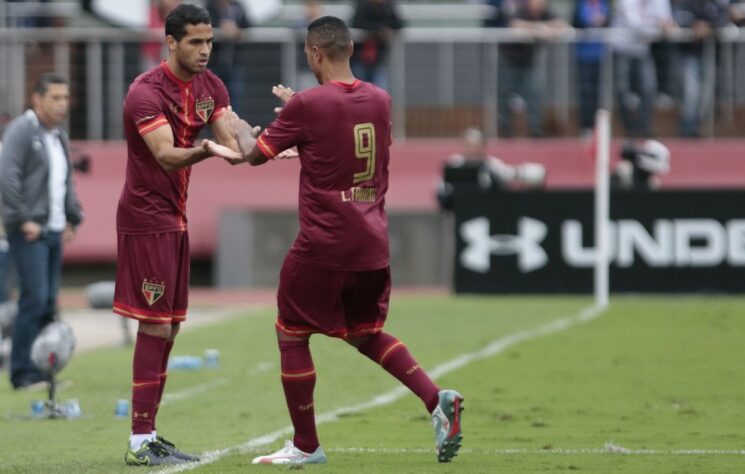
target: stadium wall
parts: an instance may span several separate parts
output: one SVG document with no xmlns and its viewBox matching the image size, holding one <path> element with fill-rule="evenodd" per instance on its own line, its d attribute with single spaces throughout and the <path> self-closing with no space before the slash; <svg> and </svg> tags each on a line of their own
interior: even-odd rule
<svg viewBox="0 0 745 474">
<path fill-rule="evenodd" d="M 220 160 L 208 160 L 195 167 L 190 188 L 188 212 L 193 258 L 204 261 L 217 256 L 219 220 L 223 211 L 228 209 L 264 213 L 292 213 L 296 207 L 299 165 L 292 161 L 281 161 L 258 167 L 241 166 L 232 168 Z M 77 176 L 78 191 L 86 214 L 86 221 L 75 240 L 65 250 L 65 262 L 82 265 L 110 264 L 116 261 L 116 243 L 115 220 L 117 202 L 124 180 L 127 148 L 123 141 L 101 142 L 80 141 L 72 143 L 75 157 L 90 155 L 91 172 Z M 438 211 L 434 190 L 445 158 L 461 149 L 460 141 L 451 139 L 402 140 L 393 144 L 387 207 L 391 213 L 415 212 L 419 215 L 430 215 L 436 222 Z M 721 188 L 742 188 L 745 180 L 745 139 L 694 140 L 665 140 L 672 153 L 671 173 L 662 177 L 662 189 Z M 593 182 L 592 142 L 574 139 L 520 140 L 491 141 L 488 152 L 511 164 L 529 161 L 543 164 L 547 170 L 547 189 L 589 189 Z M 613 161 L 620 156 L 621 141 L 613 143 Z M 431 253 L 445 259 L 445 249 Z M 402 250 L 402 255 L 414 254 L 408 250 Z"/>
</svg>

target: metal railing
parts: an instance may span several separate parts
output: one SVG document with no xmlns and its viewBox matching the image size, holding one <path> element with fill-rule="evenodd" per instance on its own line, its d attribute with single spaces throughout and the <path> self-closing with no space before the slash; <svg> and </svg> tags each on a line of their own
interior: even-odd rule
<svg viewBox="0 0 745 474">
<path fill-rule="evenodd" d="M 27 72 L 33 60 L 32 51 L 45 47 L 49 52 L 42 67 L 84 82 L 76 100 L 84 104 L 85 126 L 72 135 L 90 140 L 122 138 L 121 108 L 133 67 L 128 49 L 150 42 L 163 43 L 162 32 L 116 28 L 64 28 L 58 29 L 0 28 L 0 111 L 14 116 L 21 113 L 28 98 Z M 481 124 L 489 136 L 497 136 L 496 122 L 499 44 L 535 41 L 527 32 L 508 29 L 457 28 L 406 28 L 397 35 L 389 57 L 396 137 L 406 137 L 407 110 L 413 105 L 422 103 L 444 108 L 469 104 L 481 110 Z M 705 112 L 704 133 L 713 136 L 715 120 L 733 123 L 737 107 L 745 105 L 745 29 L 729 27 L 717 31 L 716 39 L 704 42 L 705 88 L 712 97 Z M 572 44 L 585 40 L 599 40 L 613 48 L 628 31 L 616 29 L 579 30 L 567 29 L 556 34 L 550 43 L 542 44 L 538 65 L 547 93 L 547 100 L 559 122 L 569 123 L 575 101 Z M 304 33 L 296 29 L 282 28 L 251 28 L 241 41 L 256 49 L 271 47 L 280 52 L 267 67 L 276 69 L 276 80 L 285 84 L 296 85 L 302 69 L 301 47 Z M 601 84 L 601 102 L 610 109 L 613 104 L 613 63 L 611 54 L 605 54 Z M 653 41 L 663 39 L 672 43 L 691 42 L 693 37 L 689 31 L 679 30 L 665 36 L 655 31 L 638 37 L 636 41 Z M 465 77 L 472 85 L 466 92 L 457 87 Z M 417 80 L 423 66 L 428 72 L 428 81 Z M 75 63 L 71 60 L 74 49 Z"/>
</svg>

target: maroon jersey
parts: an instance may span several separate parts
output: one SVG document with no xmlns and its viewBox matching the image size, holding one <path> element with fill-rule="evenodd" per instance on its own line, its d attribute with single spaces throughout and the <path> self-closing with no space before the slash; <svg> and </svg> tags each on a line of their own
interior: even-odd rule
<svg viewBox="0 0 745 474">
<path fill-rule="evenodd" d="M 145 142 L 143 136 L 162 126 L 171 125 L 175 147 L 189 148 L 203 127 L 219 118 L 225 111 L 229 103 L 228 93 L 222 81 L 209 70 L 195 76 L 190 82 L 185 82 L 174 75 L 165 61 L 141 75 L 131 85 L 124 102 L 124 122 L 128 153 L 125 184 L 120 197 L 117 213 L 117 232 L 125 234 L 148 234 L 186 230 L 186 200 L 191 167 L 186 167 L 171 171 L 164 170 L 158 163 Z"/>
<path fill-rule="evenodd" d="M 384 203 L 388 182 L 389 147 L 391 143 L 391 98 L 386 92 L 369 83 L 356 81 L 352 84 L 333 82 L 297 93 L 288 101 L 277 118 L 258 139 L 258 146 L 269 159 L 289 147 L 297 146 L 301 164 L 299 192 L 299 210 L 300 230 L 288 256 L 308 264 L 329 269 L 355 271 L 372 270 L 388 267 L 389 254 L 386 217 Z"/>
</svg>

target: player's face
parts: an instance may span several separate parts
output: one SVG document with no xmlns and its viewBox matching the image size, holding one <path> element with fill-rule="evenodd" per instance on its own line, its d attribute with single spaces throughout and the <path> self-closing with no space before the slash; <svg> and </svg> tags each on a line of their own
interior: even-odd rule
<svg viewBox="0 0 745 474">
<path fill-rule="evenodd" d="M 211 53 L 213 42 L 213 33 L 212 26 L 204 23 L 193 25 L 190 24 L 186 25 L 186 34 L 178 43 L 171 37 L 169 37 L 169 46 L 177 61 L 180 67 L 193 74 L 197 74 L 202 72 L 207 68 L 207 64 Z"/>
<path fill-rule="evenodd" d="M 60 125 L 65 119 L 69 110 L 70 99 L 69 86 L 66 84 L 48 84 L 47 91 L 43 94 L 34 94 L 32 98 L 34 108 L 40 120 L 48 127 L 55 127 Z"/>
</svg>

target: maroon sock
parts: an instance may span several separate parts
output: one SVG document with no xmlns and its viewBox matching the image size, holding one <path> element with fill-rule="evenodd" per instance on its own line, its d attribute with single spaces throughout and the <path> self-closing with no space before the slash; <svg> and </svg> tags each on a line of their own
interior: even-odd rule
<svg viewBox="0 0 745 474">
<path fill-rule="evenodd" d="M 358 347 L 359 352 L 379 364 L 388 372 L 399 380 L 423 401 L 428 411 L 432 412 L 436 407 L 439 400 L 438 396 L 439 388 L 419 365 L 402 342 L 389 334 L 381 332 L 370 337 Z"/>
<path fill-rule="evenodd" d="M 133 363 L 132 410 L 132 434 L 148 434 L 153 431 L 155 411 L 156 409 L 159 389 L 161 382 L 160 378 L 162 358 L 167 339 L 143 333 L 138 331 L 134 352 Z"/>
<path fill-rule="evenodd" d="M 156 425 L 156 420 L 164 390 L 167 378 L 167 369 L 169 357 L 174 344 L 174 340 L 167 340 L 165 346 L 160 368 L 160 383 L 158 392 L 156 405 L 153 418 L 153 431 L 157 430 Z"/>
<path fill-rule="evenodd" d="M 314 413 L 313 395 L 316 379 L 316 375 L 309 347 L 309 339 L 299 341 L 280 341 L 279 345 L 281 357 L 281 378 L 288 408 L 295 432 L 293 441 L 295 446 L 304 452 L 311 453 L 317 449 L 319 445 L 316 429 Z"/>
</svg>

